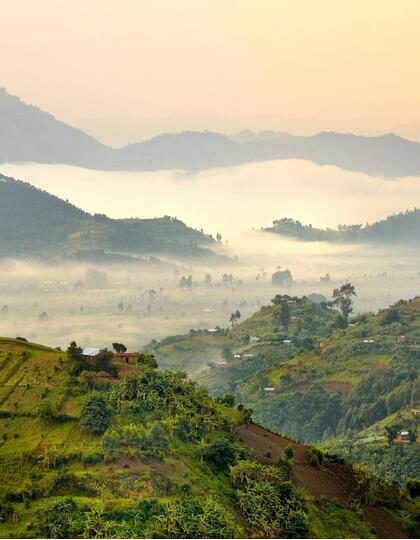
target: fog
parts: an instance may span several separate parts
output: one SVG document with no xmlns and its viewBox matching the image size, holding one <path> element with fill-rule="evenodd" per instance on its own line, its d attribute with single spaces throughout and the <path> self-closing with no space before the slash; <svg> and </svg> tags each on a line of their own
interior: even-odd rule
<svg viewBox="0 0 420 540">
<path fill-rule="evenodd" d="M 84 346 L 109 346 L 114 341 L 122 341 L 132 349 L 138 349 L 152 338 L 160 339 L 168 335 L 187 332 L 191 328 L 211 328 L 218 325 L 227 326 L 231 312 L 239 309 L 243 318 L 249 316 L 278 293 L 287 291 L 271 285 L 271 276 L 278 268 L 291 270 L 294 282 L 287 293 L 295 295 L 319 293 L 329 298 L 333 288 L 348 279 L 355 284 L 358 294 L 355 305 L 357 311 L 375 310 L 399 299 L 415 296 L 420 288 L 420 254 L 406 249 L 330 245 L 325 243 L 300 243 L 259 231 L 260 226 L 269 226 L 273 219 L 288 216 L 316 226 L 335 226 L 340 223 L 364 223 L 416 206 L 420 200 L 420 178 L 403 178 L 392 181 L 343 171 L 334 167 L 320 167 L 305 161 L 283 161 L 255 164 L 227 169 L 185 173 L 174 171 L 143 173 L 99 172 L 64 166 L 8 164 L 0 168 L 3 174 L 22 179 L 63 198 L 90 212 L 105 213 L 112 217 L 153 217 L 167 214 L 176 216 L 192 226 L 214 234 L 219 231 L 230 248 L 238 255 L 238 261 L 210 267 L 197 264 L 192 267 L 181 263 L 148 269 L 117 265 L 93 267 L 89 264 L 44 265 L 32 262 L 3 261 L 0 265 L 0 335 L 21 336 L 48 345 L 65 347 L 72 338 Z M 180 287 L 180 277 L 192 275 L 193 287 L 188 289 Z M 223 283 L 222 274 L 233 274 L 232 282 Z M 211 285 L 203 283 L 206 273 L 211 273 Z M 327 274 L 331 277 L 329 282 L 319 279 Z"/>
<path fill-rule="evenodd" d="M 319 227 L 335 227 L 339 224 L 363 223 L 383 218 L 390 214 L 412 208 L 420 203 L 420 178 L 410 177 L 389 180 L 364 174 L 345 171 L 333 166 L 319 166 L 307 161 L 295 160 L 285 160 L 250 164 L 229 168 L 200 171 L 118 172 L 96 171 L 61 165 L 32 165 L 5 164 L 0 168 L 3 174 L 22 179 L 63 198 L 92 213 L 104 213 L 114 218 L 131 217 L 152 217 L 166 215 L 176 216 L 190 225 L 211 233 L 221 232 L 232 244 L 234 248 L 239 249 L 242 234 L 249 229 L 269 226 L 273 220 L 282 217 L 292 217 Z"/>
</svg>

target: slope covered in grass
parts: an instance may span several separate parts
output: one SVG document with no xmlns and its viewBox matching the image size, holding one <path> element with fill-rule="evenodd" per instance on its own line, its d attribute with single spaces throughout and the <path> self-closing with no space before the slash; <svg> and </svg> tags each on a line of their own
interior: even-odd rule
<svg viewBox="0 0 420 540">
<path fill-rule="evenodd" d="M 285 296 L 276 298 L 274 305 L 264 307 L 251 318 L 228 330 L 220 330 L 216 336 L 204 331 L 165 340 L 149 349 L 169 365 L 180 363 L 194 374 L 194 361 L 204 365 L 207 357 L 210 367 L 194 376 L 217 395 L 232 391 L 238 401 L 253 409 L 255 419 L 262 424 L 286 435 L 305 442 L 316 443 L 336 437 L 356 440 L 364 438 L 372 425 L 400 412 L 417 407 L 420 400 L 419 369 L 420 361 L 420 300 L 402 301 L 379 313 L 360 316 L 348 323 L 337 312 L 325 304 L 316 304 L 305 298 L 292 298 Z M 403 475 L 393 474 L 392 478 L 402 482 L 420 467 L 419 452 L 414 452 Z M 409 425 L 401 419 L 399 429 L 410 429 Z M 281 314 L 285 308 L 289 316 L 282 322 Z M 380 435 L 384 435 L 385 425 L 379 425 Z"/>
<path fill-rule="evenodd" d="M 109 355 L 102 354 L 101 364 L 84 359 L 74 343 L 66 353 L 15 339 L 1 338 L 0 343 L 0 370 L 2 397 L 0 408 L 0 537 L 79 537 L 83 538 L 110 537 L 136 538 L 141 537 L 326 537 L 332 534 L 344 537 L 375 537 L 376 519 L 354 509 L 367 498 L 367 488 L 372 487 L 369 504 L 377 512 L 383 512 L 389 498 L 388 487 L 373 482 L 365 473 L 336 461 L 317 463 L 309 461 L 310 449 L 273 434 L 249 422 L 250 412 L 241 406 L 235 407 L 230 395 L 219 399 L 211 398 L 206 389 L 188 380 L 184 373 L 158 369 L 152 356 L 141 356 L 139 365 L 109 362 Z M 416 534 L 414 501 L 393 487 L 393 510 L 387 517 L 397 535 Z M 360 490 L 341 488 L 330 474 L 330 469 L 360 481 L 364 487 Z M 314 475 L 327 482 L 328 490 L 313 489 L 311 479 Z M 270 451 L 251 437 L 253 432 L 273 446 Z M 285 449 L 290 444 L 294 457 Z M 110 376 L 104 376 L 104 365 Z"/>
</svg>

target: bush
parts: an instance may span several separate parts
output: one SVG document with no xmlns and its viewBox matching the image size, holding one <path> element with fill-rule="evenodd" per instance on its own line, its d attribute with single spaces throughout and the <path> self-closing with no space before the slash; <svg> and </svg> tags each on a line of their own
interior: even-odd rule
<svg viewBox="0 0 420 540">
<path fill-rule="evenodd" d="M 3 501 L 1 502 L 0 503 L 0 523 L 1 523 L 7 520 L 12 516 L 14 509 L 12 504 L 8 501 Z"/>
<path fill-rule="evenodd" d="M 53 420 L 57 417 L 59 412 L 57 404 L 56 404 L 50 400 L 45 400 L 41 401 L 37 409 L 37 415 L 41 418 L 48 420 Z"/>
<path fill-rule="evenodd" d="M 230 466 L 234 465 L 236 458 L 236 454 L 234 444 L 226 438 L 218 439 L 212 442 L 207 448 L 204 454 L 204 458 L 209 462 L 215 465 L 218 469 L 225 470 Z"/>
<path fill-rule="evenodd" d="M 99 394 L 93 394 L 90 398 L 81 411 L 80 420 L 80 424 L 83 429 L 93 434 L 101 434 L 105 432 L 110 425 L 112 420 L 112 410 L 108 403 L 106 396 Z"/>
<path fill-rule="evenodd" d="M 410 495 L 410 497 L 414 499 L 420 496 L 420 480 L 413 478 L 409 478 L 406 483 L 406 487 Z"/>
<path fill-rule="evenodd" d="M 291 460 L 292 459 L 294 454 L 292 445 L 290 444 L 288 444 L 285 448 L 284 450 L 285 456 L 287 460 Z"/>
<path fill-rule="evenodd" d="M 322 451 L 318 448 L 314 447 L 311 447 L 309 451 L 309 456 L 310 462 L 312 466 L 318 466 L 322 464 L 323 462 L 324 455 Z"/>
<path fill-rule="evenodd" d="M 309 524 L 308 517 L 306 513 L 300 510 L 299 510 L 289 512 L 287 521 L 286 522 L 285 531 L 287 538 L 308 538 L 309 534 Z"/>
</svg>

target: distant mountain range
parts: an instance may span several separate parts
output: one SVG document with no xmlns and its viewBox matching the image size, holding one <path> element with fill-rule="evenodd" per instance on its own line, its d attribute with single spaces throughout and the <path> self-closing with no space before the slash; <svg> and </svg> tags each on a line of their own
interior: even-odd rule
<svg viewBox="0 0 420 540">
<path fill-rule="evenodd" d="M 186 226 L 182 221 L 168 216 L 152 219 L 112 219 L 100 214 L 91 215 L 68 203 L 48 193 L 35 188 L 29 184 L 0 175 L 0 258 L 13 257 L 31 257 L 45 259 L 74 259 L 101 262 L 150 262 L 150 256 L 164 256 L 179 260 L 204 259 L 216 260 L 220 258 L 211 248 L 216 246 L 216 241 L 211 236 Z M 151 262 L 159 262 L 156 258 Z"/>
<path fill-rule="evenodd" d="M 265 228 L 264 231 L 274 233 L 307 242 L 324 241 L 338 243 L 370 243 L 394 245 L 405 245 L 420 246 L 420 240 L 419 236 L 420 226 L 420 209 L 414 209 L 414 210 L 392 215 L 383 220 L 371 224 L 361 225 L 339 225 L 337 229 L 322 229 L 314 227 L 311 225 L 303 225 L 300 221 L 289 218 L 284 218 L 273 221 L 272 227 Z"/>
<path fill-rule="evenodd" d="M 309 160 L 321 165 L 334 165 L 348 170 L 389 177 L 420 175 L 420 144 L 391 134 L 374 137 L 368 137 L 332 132 L 325 132 L 310 136 L 296 136 L 281 132 L 267 131 L 259 132 L 245 131 L 230 136 L 209 132 L 187 132 L 160 135 L 155 138 L 116 149 L 106 146 L 81 131 L 55 119 L 52 115 L 37 108 L 26 104 L 18 98 L 7 93 L 5 89 L 0 89 L 0 162 L 20 162 L 59 163 L 104 170 L 120 170 L 201 169 L 239 165 L 251 162 L 284 159 L 300 159 Z"/>
</svg>

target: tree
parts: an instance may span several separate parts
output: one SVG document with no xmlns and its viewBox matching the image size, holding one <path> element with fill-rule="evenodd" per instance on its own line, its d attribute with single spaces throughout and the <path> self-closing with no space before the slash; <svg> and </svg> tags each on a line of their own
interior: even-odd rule
<svg viewBox="0 0 420 540">
<path fill-rule="evenodd" d="M 419 480 L 415 478 L 409 478 L 406 482 L 406 487 L 409 493 L 411 498 L 416 499 L 414 498 L 420 497 L 420 480 Z"/>
<path fill-rule="evenodd" d="M 124 344 L 115 342 L 116 343 L 112 343 L 113 350 L 118 353 L 124 353 L 127 351 L 127 347 Z"/>
<path fill-rule="evenodd" d="M 410 444 L 412 444 L 416 443 L 417 437 L 417 435 L 415 431 L 411 430 L 409 430 L 408 435 L 409 440 Z"/>
<path fill-rule="evenodd" d="M 347 320 L 349 316 L 353 310 L 353 304 L 352 297 L 356 296 L 356 292 L 355 288 L 351 283 L 347 282 L 340 287 L 333 290 L 333 300 L 332 305 L 337 305 L 341 312 L 343 317 Z"/>
<path fill-rule="evenodd" d="M 385 325 L 390 324 L 396 322 L 400 322 L 401 318 L 400 313 L 397 308 L 390 308 L 385 314 L 380 321 L 380 325 Z"/>
<path fill-rule="evenodd" d="M 241 312 L 240 314 L 239 310 L 236 310 L 236 312 L 232 313 L 229 320 L 232 325 L 233 328 L 238 322 L 241 317 Z"/>
<path fill-rule="evenodd" d="M 116 368 L 112 363 L 114 357 L 112 352 L 105 348 L 98 353 L 95 357 L 95 368 L 99 371 L 106 371 L 116 375 L 116 371 L 117 372 Z"/>
<path fill-rule="evenodd" d="M 225 470 L 230 466 L 234 464 L 236 459 L 236 454 L 235 449 L 232 443 L 226 438 L 217 439 L 210 443 L 207 448 L 204 454 L 205 459 L 210 462 L 214 464 L 218 469 Z"/>
<path fill-rule="evenodd" d="M 212 278 L 211 274 L 207 273 L 205 276 L 204 281 L 204 285 L 207 287 L 211 287 L 212 283 Z"/>
<path fill-rule="evenodd" d="M 290 310 L 289 306 L 287 302 L 283 303 L 282 303 L 280 308 L 275 311 L 273 315 L 273 322 L 277 325 L 281 325 L 285 328 L 287 329 L 289 325 L 290 321 Z"/>
<path fill-rule="evenodd" d="M 82 353 L 82 348 L 78 346 L 76 342 L 72 341 L 67 349 L 67 357 L 71 365 L 71 373 L 75 375 L 79 375 L 86 365 L 86 363 Z"/>
<path fill-rule="evenodd" d="M 82 428 L 83 429 L 93 434 L 101 434 L 105 432 L 110 425 L 112 420 L 112 410 L 105 395 L 101 394 L 94 394 L 89 399 L 82 409 L 79 421 Z"/>
<path fill-rule="evenodd" d="M 57 405 L 53 402 L 49 400 L 42 400 L 39 405 L 37 409 L 37 415 L 41 418 L 45 419 L 46 420 L 53 420 L 57 417 L 58 413 L 58 409 Z"/>
<path fill-rule="evenodd" d="M 293 278 L 291 272 L 287 269 L 283 271 L 278 271 L 273 274 L 271 280 L 272 284 L 274 285 L 283 286 L 287 288 L 290 288 L 292 284 L 293 280 Z"/>
<path fill-rule="evenodd" d="M 386 426 L 385 429 L 386 435 L 388 442 L 388 443 L 390 446 L 395 439 L 398 433 L 398 429 L 394 426 Z"/>
</svg>

